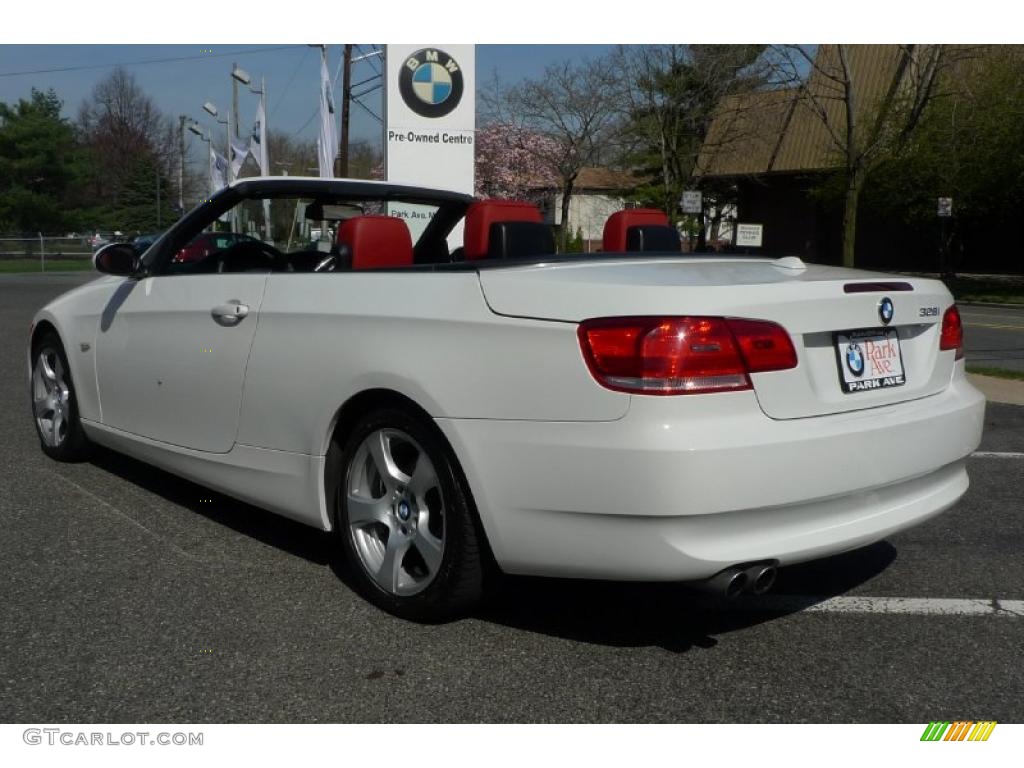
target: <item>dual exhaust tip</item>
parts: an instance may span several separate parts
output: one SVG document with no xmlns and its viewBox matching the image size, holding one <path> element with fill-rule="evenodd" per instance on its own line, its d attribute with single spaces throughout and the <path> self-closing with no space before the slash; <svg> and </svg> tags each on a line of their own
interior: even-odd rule
<svg viewBox="0 0 1024 768">
<path fill-rule="evenodd" d="M 764 562 L 741 566 L 734 566 L 727 568 L 698 585 L 701 590 L 729 600 L 735 599 L 744 593 L 761 595 L 769 591 L 774 584 L 777 574 L 777 566 L 772 562 Z"/>
</svg>

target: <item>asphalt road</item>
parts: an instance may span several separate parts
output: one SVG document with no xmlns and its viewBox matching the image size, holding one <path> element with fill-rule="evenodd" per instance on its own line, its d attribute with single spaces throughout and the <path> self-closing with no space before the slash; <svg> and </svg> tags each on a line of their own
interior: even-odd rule
<svg viewBox="0 0 1024 768">
<path fill-rule="evenodd" d="M 62 466 L 43 457 L 30 422 L 23 349 L 32 311 L 66 286 L 60 278 L 1 278 L 0 283 L 0 569 L 0 722 L 438 721 L 626 721 L 917 722 L 960 719 L 1024 721 L 1024 618 L 995 613 L 978 616 L 877 615 L 802 611 L 770 614 L 748 600 L 737 610 L 709 606 L 681 587 L 513 579 L 479 616 L 443 626 L 419 626 L 393 619 L 361 601 L 331 568 L 331 538 L 112 453 L 100 453 L 92 463 Z M 1024 599 L 1024 459 L 972 458 L 972 488 L 957 508 L 922 526 L 856 552 L 783 571 L 776 593 L 798 595 L 849 595 L 936 598 Z M 1024 452 L 1024 408 L 992 405 L 983 450 Z"/>
<path fill-rule="evenodd" d="M 964 329 L 966 358 L 969 364 L 1004 368 L 1024 372 L 1024 306 L 969 305 L 960 307 Z"/>
</svg>

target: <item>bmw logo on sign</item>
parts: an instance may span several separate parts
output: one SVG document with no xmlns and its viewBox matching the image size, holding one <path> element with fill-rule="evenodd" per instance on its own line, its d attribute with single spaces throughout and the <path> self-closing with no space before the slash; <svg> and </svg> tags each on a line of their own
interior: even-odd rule
<svg viewBox="0 0 1024 768">
<path fill-rule="evenodd" d="M 415 52 L 406 59 L 399 76 L 399 90 L 405 104 L 418 115 L 429 118 L 439 118 L 451 113 L 460 103 L 464 89 L 463 74 L 457 62 L 447 52 L 434 48 L 426 48 Z"/>
<path fill-rule="evenodd" d="M 889 297 L 885 297 L 879 302 L 878 309 L 879 317 L 883 325 L 887 325 L 892 321 L 894 314 L 894 306 L 892 301 Z"/>
<path fill-rule="evenodd" d="M 846 363 L 848 368 L 852 374 L 858 377 L 863 375 L 865 368 L 865 360 L 860 346 L 855 342 L 851 342 L 848 346 L 846 354 Z"/>
</svg>

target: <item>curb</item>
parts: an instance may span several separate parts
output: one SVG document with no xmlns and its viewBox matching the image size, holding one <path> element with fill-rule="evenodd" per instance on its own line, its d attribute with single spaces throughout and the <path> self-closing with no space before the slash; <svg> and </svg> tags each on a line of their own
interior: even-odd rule
<svg viewBox="0 0 1024 768">
<path fill-rule="evenodd" d="M 967 373 L 969 382 L 984 394 L 988 402 L 1024 406 L 1024 381 L 994 377 L 971 373 Z"/>
</svg>

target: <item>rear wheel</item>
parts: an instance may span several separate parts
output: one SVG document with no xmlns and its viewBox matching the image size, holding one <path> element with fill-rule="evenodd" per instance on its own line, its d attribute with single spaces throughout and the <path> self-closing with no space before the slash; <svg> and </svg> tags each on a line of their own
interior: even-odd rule
<svg viewBox="0 0 1024 768">
<path fill-rule="evenodd" d="M 361 592 L 373 603 L 402 618 L 424 621 L 445 620 L 466 613 L 478 604 L 484 587 L 481 536 L 455 458 L 433 424 L 400 410 L 379 410 L 361 420 L 342 445 L 333 444 L 328 458 L 336 470 L 335 529 L 347 566 Z"/>
<path fill-rule="evenodd" d="M 70 462 L 83 460 L 87 457 L 90 446 L 80 422 L 76 396 L 65 352 L 58 336 L 49 332 L 36 345 L 33 352 L 33 364 L 30 388 L 34 421 L 43 452 L 55 460 Z"/>
</svg>

